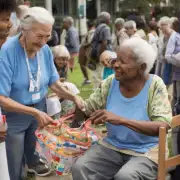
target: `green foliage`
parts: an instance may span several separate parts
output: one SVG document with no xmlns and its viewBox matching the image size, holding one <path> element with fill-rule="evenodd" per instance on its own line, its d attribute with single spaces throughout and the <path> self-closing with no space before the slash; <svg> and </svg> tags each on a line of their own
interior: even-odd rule
<svg viewBox="0 0 180 180">
<path fill-rule="evenodd" d="M 147 11 L 147 9 L 148 11 L 150 7 L 149 6 L 149 2 L 146 0 L 127 0 L 123 1 L 120 5 L 120 6 L 123 10 L 126 9 L 137 10 L 142 13 L 146 13 Z"/>
</svg>

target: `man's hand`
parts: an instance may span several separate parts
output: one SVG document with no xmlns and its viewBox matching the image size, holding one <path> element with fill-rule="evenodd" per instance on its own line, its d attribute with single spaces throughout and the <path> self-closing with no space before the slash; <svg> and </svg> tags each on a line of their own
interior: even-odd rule
<svg viewBox="0 0 180 180">
<path fill-rule="evenodd" d="M 106 110 L 97 110 L 97 111 L 93 113 L 89 119 L 93 122 L 91 123 L 96 125 L 101 124 L 102 124 L 106 122 L 108 122 L 115 125 L 120 125 L 121 123 L 121 118 L 122 120 L 124 119 Z"/>
<path fill-rule="evenodd" d="M 34 116 L 38 122 L 40 128 L 42 128 L 48 125 L 49 124 L 53 123 L 54 122 L 52 118 L 50 117 L 45 113 L 41 111 L 37 110 L 36 109 Z"/>
</svg>

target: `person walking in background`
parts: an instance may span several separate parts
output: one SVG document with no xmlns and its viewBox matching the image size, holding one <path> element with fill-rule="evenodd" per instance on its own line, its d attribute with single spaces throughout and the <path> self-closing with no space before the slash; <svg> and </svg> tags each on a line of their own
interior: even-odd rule
<svg viewBox="0 0 180 180">
<path fill-rule="evenodd" d="M 79 53 L 79 62 L 81 70 L 85 79 L 83 83 L 85 86 L 85 84 L 89 84 L 92 82 L 89 79 L 89 77 L 87 69 L 87 64 L 90 57 L 90 53 L 92 48 L 91 47 L 91 43 L 94 36 L 95 30 L 95 26 L 93 21 L 89 20 L 88 19 L 87 25 L 88 29 L 88 33 L 87 34 L 84 38 L 81 45 Z"/>
<path fill-rule="evenodd" d="M 64 17 L 63 23 L 63 27 L 66 31 L 65 45 L 69 52 L 71 56 L 69 63 L 69 67 L 71 71 L 72 73 L 74 68 L 75 62 L 75 57 L 78 55 L 79 51 L 80 44 L 79 43 L 79 36 L 77 31 L 74 26 L 74 21 L 72 17 L 66 17 L 65 19 Z"/>
<path fill-rule="evenodd" d="M 0 0 L 0 60 L 1 62 L 2 55 L 1 48 L 3 44 L 6 40 L 10 32 L 10 27 L 11 29 L 12 24 L 10 20 L 10 16 L 12 12 L 16 9 L 16 1 L 14 0 Z M 8 169 L 6 151 L 5 142 L 6 128 L 1 126 L 3 124 L 0 124 L 0 178 L 2 180 L 10 180 L 9 175 Z M 2 118 L 1 109 L 0 107 L 0 119 Z M 0 74 L 0 85 L 2 77 Z M 2 69 L 0 70 L 1 72 L 2 70 Z M 0 104 L 1 106 L 1 102 Z"/>
<path fill-rule="evenodd" d="M 132 20 L 125 22 L 124 27 L 128 36 L 129 36 L 129 38 L 137 37 L 141 38 L 139 34 L 137 34 L 136 22 Z"/>
<path fill-rule="evenodd" d="M 176 32 L 172 29 L 172 20 L 168 17 L 165 16 L 160 19 L 158 24 L 159 24 L 160 29 L 163 34 L 159 39 L 158 44 L 158 51 L 157 64 L 155 72 L 158 75 L 162 78 L 167 88 L 169 96 L 169 99 L 171 102 L 172 98 L 173 91 L 172 78 L 172 64 L 168 63 L 168 62 L 165 56 L 166 51 L 168 42 L 172 35 L 173 37 Z"/>
<path fill-rule="evenodd" d="M 174 91 L 173 96 L 173 105 L 175 105 L 180 99 L 180 30 L 179 32 L 178 28 L 175 28 L 177 32 L 173 32 L 169 39 L 166 50 L 165 54 L 165 58 L 167 61 L 169 63 L 173 65 L 173 73 L 172 77 L 174 89 L 172 90 Z M 175 24 L 178 26 L 180 25 Z"/>
<path fill-rule="evenodd" d="M 125 22 L 123 18 L 117 18 L 114 23 L 115 29 L 115 31 L 112 38 L 113 40 L 113 50 L 116 51 L 117 51 L 117 49 L 121 46 L 124 41 L 125 40 L 129 38 L 126 32 L 125 32 L 126 30 L 124 28 L 124 24 Z"/>
<path fill-rule="evenodd" d="M 147 36 L 147 40 L 150 45 L 151 45 L 156 53 L 156 60 L 153 67 L 150 72 L 152 74 L 156 73 L 155 72 L 155 69 L 157 61 L 158 47 L 158 40 L 159 38 L 157 32 L 157 28 L 158 30 L 157 24 L 153 22 L 149 22 L 148 27 L 149 32 Z"/>
<path fill-rule="evenodd" d="M 105 50 L 109 50 L 112 51 L 112 38 L 109 26 L 108 25 L 110 24 L 111 20 L 111 15 L 107 12 L 101 12 L 100 16 L 98 17 L 97 22 L 96 30 L 94 34 L 94 36 L 92 40 L 92 45 L 91 60 L 88 65 L 89 67 L 92 71 L 92 80 L 94 87 L 94 88 L 98 88 L 102 80 L 103 75 L 103 71 L 104 67 L 103 66 L 100 62 L 100 56 Z"/>
</svg>

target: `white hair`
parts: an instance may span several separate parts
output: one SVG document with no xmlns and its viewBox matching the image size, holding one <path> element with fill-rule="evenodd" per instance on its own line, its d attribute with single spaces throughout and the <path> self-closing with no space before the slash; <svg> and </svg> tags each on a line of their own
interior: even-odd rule
<svg viewBox="0 0 180 180">
<path fill-rule="evenodd" d="M 107 12 L 101 12 L 98 18 L 98 23 L 106 23 L 108 19 L 109 21 L 111 19 L 111 15 Z"/>
<path fill-rule="evenodd" d="M 31 28 L 33 23 L 48 24 L 49 24 L 53 25 L 55 21 L 53 17 L 50 12 L 45 9 L 46 8 L 38 7 L 31 7 L 33 8 L 29 8 L 28 12 L 21 20 L 21 28 L 25 29 L 29 29 Z"/>
<path fill-rule="evenodd" d="M 74 23 L 74 19 L 72 17 L 68 16 L 69 17 L 66 17 L 62 20 L 65 22 L 69 22 L 72 26 Z"/>
<path fill-rule="evenodd" d="M 26 13 L 27 15 L 29 11 L 29 7 L 26 5 L 19 5 L 17 9 L 17 13 L 20 17 L 20 19 L 24 17 L 25 15 L 26 17 Z"/>
<path fill-rule="evenodd" d="M 173 24 L 175 22 L 178 21 L 178 18 L 176 17 L 172 17 L 170 18 Z"/>
<path fill-rule="evenodd" d="M 131 28 L 136 29 L 136 22 L 132 20 L 128 21 L 124 23 L 124 28 Z"/>
<path fill-rule="evenodd" d="M 122 26 L 124 25 L 125 21 L 123 18 L 117 18 L 115 21 L 115 25 L 118 24 Z"/>
<path fill-rule="evenodd" d="M 63 45 L 57 45 L 59 46 L 55 46 L 52 51 L 55 58 L 62 57 L 68 57 L 66 58 L 70 59 L 70 54 L 66 47 Z"/>
<path fill-rule="evenodd" d="M 135 37 L 130 39 L 124 41 L 124 42 L 121 47 L 122 48 L 130 48 L 132 50 L 133 54 L 133 58 L 135 59 L 137 63 L 141 64 L 145 63 L 146 64 L 146 68 L 145 72 L 146 74 L 149 73 L 153 66 L 155 62 L 157 56 L 155 51 L 151 45 L 146 41 L 140 38 Z"/>
<path fill-rule="evenodd" d="M 165 16 L 161 18 L 160 19 L 158 23 L 158 27 L 159 26 L 162 24 L 167 24 L 171 26 L 173 22 L 173 20 L 167 16 Z"/>
</svg>

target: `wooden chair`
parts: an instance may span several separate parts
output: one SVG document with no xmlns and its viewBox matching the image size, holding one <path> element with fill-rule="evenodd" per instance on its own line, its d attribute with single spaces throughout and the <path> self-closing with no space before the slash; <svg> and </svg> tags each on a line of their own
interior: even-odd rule
<svg viewBox="0 0 180 180">
<path fill-rule="evenodd" d="M 159 133 L 159 150 L 158 157 L 159 155 L 158 169 L 158 179 L 156 180 L 166 180 L 168 170 L 171 168 L 176 167 L 178 165 L 180 165 L 180 155 L 177 155 L 173 157 L 167 159 L 165 158 L 166 150 L 166 140 L 167 132 L 165 127 L 161 127 Z M 180 115 L 173 117 L 171 125 L 172 129 L 177 127 L 180 126 Z"/>
</svg>

